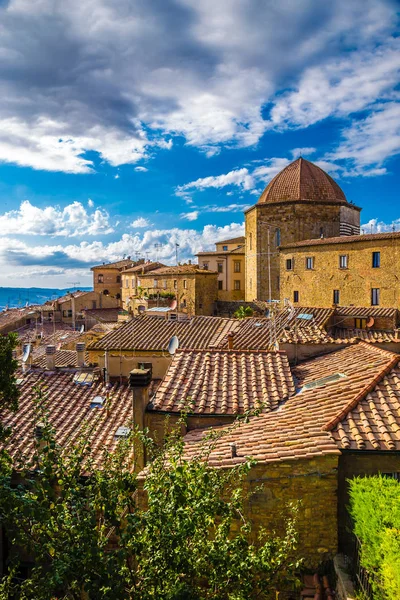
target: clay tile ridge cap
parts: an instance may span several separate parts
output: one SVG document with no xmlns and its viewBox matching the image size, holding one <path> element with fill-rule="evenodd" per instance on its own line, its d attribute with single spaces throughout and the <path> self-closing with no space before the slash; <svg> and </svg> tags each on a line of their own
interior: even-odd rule
<svg viewBox="0 0 400 600">
<path fill-rule="evenodd" d="M 383 380 L 385 376 L 389 374 L 392 369 L 400 362 L 400 355 L 392 355 L 393 357 L 371 381 L 355 396 L 343 410 L 322 428 L 325 431 L 330 431 L 351 412 L 365 396 L 373 390 L 379 382 Z"/>
<path fill-rule="evenodd" d="M 300 201 L 329 202 L 347 203 L 346 197 L 343 191 L 337 183 L 323 169 L 301 157 L 288 165 L 272 179 L 261 195 L 257 203 L 274 203 Z"/>
</svg>

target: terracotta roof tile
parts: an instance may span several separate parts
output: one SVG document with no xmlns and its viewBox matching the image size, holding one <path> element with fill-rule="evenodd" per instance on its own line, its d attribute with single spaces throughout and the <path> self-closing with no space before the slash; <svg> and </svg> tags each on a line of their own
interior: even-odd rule
<svg viewBox="0 0 400 600">
<path fill-rule="evenodd" d="M 303 158 L 298 158 L 276 175 L 268 185 L 259 198 L 258 203 L 269 203 L 302 201 L 347 203 L 346 197 L 337 183 L 324 171 L 319 167 Z"/>
<path fill-rule="evenodd" d="M 124 274 L 139 273 L 151 271 L 166 266 L 162 263 L 158 262 L 148 262 L 144 263 L 141 263 L 131 268 L 124 270 Z"/>
<path fill-rule="evenodd" d="M 260 352 L 217 350 L 188 350 L 177 351 L 160 386 L 151 401 L 152 408 L 168 412 L 176 412 L 187 411 L 194 414 L 223 414 L 227 415 L 242 414 L 248 410 L 259 409 L 263 412 L 268 412 L 277 407 L 279 403 L 294 394 L 295 389 L 291 372 L 286 354 L 277 352 Z"/>
<path fill-rule="evenodd" d="M 128 268 L 133 267 L 137 264 L 137 261 L 132 260 L 129 258 L 125 259 L 123 259 L 118 261 L 109 263 L 105 263 L 91 267 L 91 270 L 98 269 L 113 269 L 118 268 L 116 269 L 124 270 Z"/>
<path fill-rule="evenodd" d="M 35 408 L 33 400 L 35 393 L 34 389 L 38 384 L 43 385 L 46 392 L 45 406 L 50 422 L 55 429 L 58 442 L 62 445 L 72 442 L 76 439 L 82 426 L 87 424 L 91 429 L 90 435 L 95 461 L 100 465 L 102 454 L 104 449 L 112 450 L 116 447 L 117 441 L 114 436 L 119 426 L 129 426 L 132 418 L 132 403 L 131 392 L 126 385 L 112 384 L 107 389 L 99 378 L 91 386 L 79 385 L 73 382 L 75 373 L 47 373 L 29 372 L 21 377 L 23 381 L 20 388 L 19 410 L 15 413 L 1 411 L 0 416 L 3 424 L 12 428 L 13 434 L 7 446 L 13 458 L 22 452 L 32 456 L 34 447 Z M 90 403 L 97 395 L 107 398 L 109 411 L 104 408 L 90 408 Z"/>
<path fill-rule="evenodd" d="M 117 329 L 104 336 L 101 340 L 95 342 L 88 347 L 89 350 L 132 350 L 136 349 L 161 351 L 167 349 L 171 337 L 175 335 L 179 338 L 179 348 L 216 348 L 225 346 L 227 333 L 238 328 L 241 324 L 238 320 L 215 317 L 195 316 L 189 319 L 179 320 L 161 319 L 157 317 L 144 315 L 146 316 L 136 317 L 123 324 Z"/>
<path fill-rule="evenodd" d="M 235 244 L 233 243 L 240 244 L 245 244 L 245 236 L 240 236 L 238 237 L 229 239 L 216 242 L 216 244 L 225 244 L 223 245 L 230 244 Z"/>
<path fill-rule="evenodd" d="M 148 273 L 142 274 L 141 278 L 153 277 L 165 275 L 175 275 L 185 274 L 189 275 L 204 274 L 216 274 L 216 271 L 206 270 L 202 268 L 197 264 L 185 264 L 187 265 L 168 266 L 156 269 Z"/>
<path fill-rule="evenodd" d="M 334 312 L 335 316 L 342 317 L 368 317 L 384 317 L 396 319 L 398 314 L 397 308 L 373 307 L 342 306 L 336 307 Z"/>
<path fill-rule="evenodd" d="M 62 368 L 75 368 L 78 366 L 77 361 L 77 352 L 73 350 L 57 350 L 55 353 L 55 366 L 57 369 Z M 47 361 L 45 351 L 39 355 L 34 355 L 30 363 L 32 367 L 43 369 L 47 369 Z M 85 353 L 85 361 L 87 365 L 89 361 L 87 353 Z"/>
<path fill-rule="evenodd" d="M 301 247 L 305 247 L 317 245 L 342 244 L 357 242 L 363 242 L 379 240 L 389 240 L 400 237 L 400 232 L 381 232 L 383 233 L 367 234 L 363 234 L 359 235 L 319 238 L 295 242 L 281 246 L 281 249 L 287 249 Z"/>
<path fill-rule="evenodd" d="M 233 464 L 229 443 L 235 442 L 237 450 L 235 461 L 244 461 L 248 455 L 264 463 L 340 452 L 340 448 L 353 447 L 373 447 L 372 439 L 389 449 L 399 442 L 400 413 L 397 409 L 400 393 L 400 370 L 392 365 L 400 360 L 400 356 L 361 342 L 356 345 L 300 364 L 294 372 L 300 392 L 288 399 L 285 403 L 269 413 L 251 418 L 249 422 L 231 430 L 224 428 L 226 435 L 216 442 L 215 449 L 211 451 L 210 462 L 216 466 L 229 466 Z M 198 451 L 198 444 L 205 432 L 198 429 L 185 435 L 187 457 L 195 456 Z M 361 439 L 359 420 L 353 413 L 368 402 L 365 411 L 371 421 L 370 429 L 366 428 L 365 436 L 369 435 L 371 439 Z M 304 385 L 340 372 L 345 376 L 311 389 L 304 389 Z M 380 397 L 379 403 L 374 399 L 371 406 L 371 396 L 386 389 L 386 405 Z M 339 415 L 341 419 L 331 431 L 326 429 Z M 375 427 L 379 427 L 381 441 L 376 439 Z M 364 390 L 365 398 L 359 393 Z"/>
<path fill-rule="evenodd" d="M 118 322 L 118 315 L 121 309 L 118 307 L 114 308 L 109 308 L 87 309 L 83 309 L 84 314 L 89 317 L 91 317 L 101 322 Z"/>
</svg>

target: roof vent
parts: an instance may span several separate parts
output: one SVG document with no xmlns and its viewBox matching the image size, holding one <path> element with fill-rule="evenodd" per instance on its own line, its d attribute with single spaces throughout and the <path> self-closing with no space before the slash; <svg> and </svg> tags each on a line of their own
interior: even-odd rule
<svg viewBox="0 0 400 600">
<path fill-rule="evenodd" d="M 118 439 L 126 438 L 129 436 L 130 432 L 131 431 L 129 427 L 123 426 L 119 426 L 115 434 L 115 438 Z"/>
<path fill-rule="evenodd" d="M 328 384 L 333 383 L 340 380 L 341 378 L 345 378 L 348 377 L 344 374 L 342 373 L 335 373 L 335 374 L 322 378 L 316 380 L 308 383 L 302 387 L 301 392 L 303 391 L 310 390 L 317 388 L 322 387 Z"/>
<path fill-rule="evenodd" d="M 95 396 L 92 401 L 91 400 L 90 407 L 91 409 L 96 408 L 103 408 L 103 407 L 105 400 L 102 396 Z"/>
</svg>

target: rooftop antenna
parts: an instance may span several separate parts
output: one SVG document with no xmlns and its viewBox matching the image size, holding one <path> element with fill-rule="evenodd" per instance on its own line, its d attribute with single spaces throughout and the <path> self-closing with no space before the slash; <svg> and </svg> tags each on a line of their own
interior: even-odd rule
<svg viewBox="0 0 400 600">
<path fill-rule="evenodd" d="M 73 286 L 73 289 L 76 289 L 77 285 L 80 285 L 80 281 L 76 281 L 74 282 L 67 282 L 68 284 Z"/>
<path fill-rule="evenodd" d="M 156 261 L 158 261 L 158 254 L 159 250 L 163 247 L 163 244 L 159 243 L 155 243 L 154 246 L 156 253 L 155 251 L 156 257 Z"/>
<path fill-rule="evenodd" d="M 145 251 L 146 260 L 149 260 L 149 256 L 150 252 L 149 251 Z"/>
<path fill-rule="evenodd" d="M 176 261 L 176 265 L 178 265 L 178 248 L 181 246 L 177 243 L 175 243 L 175 247 Z"/>
</svg>

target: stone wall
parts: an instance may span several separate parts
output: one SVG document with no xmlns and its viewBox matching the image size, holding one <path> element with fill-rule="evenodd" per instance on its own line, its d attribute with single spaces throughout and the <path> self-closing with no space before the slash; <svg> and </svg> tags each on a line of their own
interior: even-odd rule
<svg viewBox="0 0 400 600">
<path fill-rule="evenodd" d="M 266 308 L 262 303 L 258 303 L 250 301 L 221 301 L 219 300 L 216 304 L 217 315 L 223 317 L 232 317 L 237 309 L 242 306 L 245 307 L 250 307 L 254 311 L 254 315 L 264 316 Z"/>
<path fill-rule="evenodd" d="M 195 310 L 194 314 L 198 315 L 209 316 L 214 315 L 218 292 L 217 273 L 213 274 L 204 272 L 206 273 L 197 273 L 195 276 L 195 295 L 193 299 Z"/>
<path fill-rule="evenodd" d="M 400 236 L 390 239 L 374 239 L 332 244 L 314 245 L 281 249 L 281 299 L 288 298 L 293 301 L 295 290 L 299 292 L 298 300 L 299 305 L 308 306 L 331 307 L 333 303 L 333 290 L 339 290 L 339 306 L 371 306 L 371 289 L 377 287 L 380 291 L 379 306 L 400 308 L 400 281 L 398 275 L 400 268 Z M 380 268 L 372 268 L 372 252 L 380 252 Z M 344 255 L 348 257 L 347 268 L 339 268 L 339 257 Z M 306 269 L 306 257 L 314 257 L 314 266 L 311 270 Z M 286 270 L 286 262 L 289 258 L 294 259 L 294 269 Z"/>
</svg>

